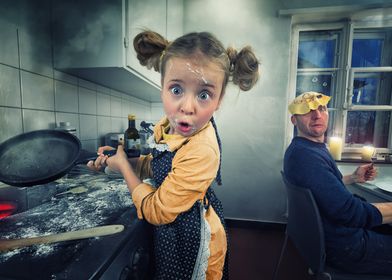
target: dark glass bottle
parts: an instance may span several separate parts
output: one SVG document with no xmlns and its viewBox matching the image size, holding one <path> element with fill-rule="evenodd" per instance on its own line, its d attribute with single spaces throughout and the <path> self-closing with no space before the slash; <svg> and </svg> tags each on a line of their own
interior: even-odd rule
<svg viewBox="0 0 392 280">
<path fill-rule="evenodd" d="M 128 127 L 124 134 L 124 146 L 125 150 L 128 155 L 128 157 L 138 157 L 140 154 L 140 138 L 139 133 L 135 126 L 135 115 L 129 114 L 128 117 Z"/>
</svg>

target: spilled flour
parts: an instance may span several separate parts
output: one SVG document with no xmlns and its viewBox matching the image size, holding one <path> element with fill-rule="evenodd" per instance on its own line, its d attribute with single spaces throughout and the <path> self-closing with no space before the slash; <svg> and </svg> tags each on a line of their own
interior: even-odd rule
<svg viewBox="0 0 392 280">
<path fill-rule="evenodd" d="M 75 194 L 69 193 L 63 195 L 53 196 L 49 201 L 28 210 L 0 220 L 0 239 L 14 239 L 41 236 L 89 228 L 108 224 L 116 220 L 116 218 L 132 205 L 132 200 L 126 185 L 122 178 L 110 178 L 104 174 L 84 174 L 71 178 L 63 178 L 56 181 L 56 188 L 62 191 L 66 191 L 73 188 L 83 186 L 88 192 Z M 0 253 L 0 263 L 8 260 L 13 257 L 17 258 L 21 255 L 27 255 L 30 257 L 46 257 L 53 253 L 62 242 L 57 243 L 37 245 L 13 250 L 5 253 Z M 43 188 L 48 188 L 53 187 L 44 185 Z"/>
</svg>

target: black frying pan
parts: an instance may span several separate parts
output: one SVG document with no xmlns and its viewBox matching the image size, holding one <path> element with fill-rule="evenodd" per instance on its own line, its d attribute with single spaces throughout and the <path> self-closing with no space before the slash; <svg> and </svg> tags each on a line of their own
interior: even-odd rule
<svg viewBox="0 0 392 280">
<path fill-rule="evenodd" d="M 81 144 L 78 138 L 68 132 L 59 130 L 38 130 L 15 136 L 0 144 L 0 181 L 10 185 L 22 187 L 31 186 L 50 182 L 62 177 L 75 165 L 79 163 L 85 163 L 89 160 L 97 158 L 96 153 L 92 153 L 81 149 Z"/>
</svg>

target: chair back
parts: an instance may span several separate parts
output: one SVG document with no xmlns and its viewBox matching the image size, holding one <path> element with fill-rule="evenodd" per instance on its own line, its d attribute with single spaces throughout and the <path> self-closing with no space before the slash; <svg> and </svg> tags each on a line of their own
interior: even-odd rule
<svg viewBox="0 0 392 280">
<path fill-rule="evenodd" d="M 317 205 L 310 189 L 293 185 L 288 181 L 283 172 L 281 173 L 287 190 L 288 210 L 288 219 L 286 232 L 296 248 L 314 274 L 317 274 L 324 271 L 325 261 L 325 257 L 324 232 L 322 222 Z"/>
</svg>

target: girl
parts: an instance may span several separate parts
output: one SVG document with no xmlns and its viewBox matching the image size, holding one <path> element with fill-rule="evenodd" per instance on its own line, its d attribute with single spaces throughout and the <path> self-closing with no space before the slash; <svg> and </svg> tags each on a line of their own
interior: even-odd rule
<svg viewBox="0 0 392 280">
<path fill-rule="evenodd" d="M 134 45 L 140 64 L 160 72 L 162 85 L 161 98 L 166 116 L 155 127 L 151 155 L 143 156 L 138 159 L 134 169 L 128 160 L 121 145 L 116 154 L 109 158 L 101 153 L 111 147 L 99 147 L 98 152 L 99 156 L 96 161 L 87 163 L 90 167 L 98 170 L 107 165 L 110 169 L 122 173 L 127 184 L 140 219 L 145 219 L 154 226 L 155 279 L 227 279 L 227 241 L 222 206 L 211 187 L 215 179 L 221 185 L 220 170 L 220 141 L 213 118 L 213 113 L 218 109 L 224 95 L 227 84 L 230 80 L 241 89 L 246 91 L 252 88 L 258 79 L 258 61 L 250 47 L 245 47 L 239 52 L 232 48 L 225 49 L 220 42 L 211 33 L 189 33 L 170 43 L 157 33 L 150 31 L 145 31 L 135 36 Z M 154 184 L 143 182 L 144 178 L 153 178 Z"/>
</svg>

